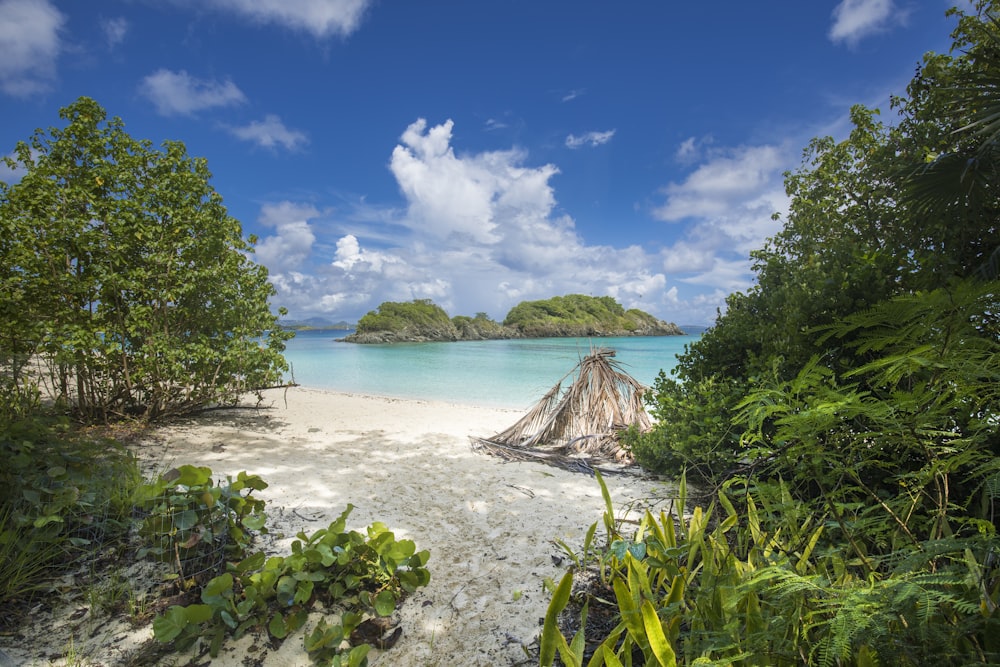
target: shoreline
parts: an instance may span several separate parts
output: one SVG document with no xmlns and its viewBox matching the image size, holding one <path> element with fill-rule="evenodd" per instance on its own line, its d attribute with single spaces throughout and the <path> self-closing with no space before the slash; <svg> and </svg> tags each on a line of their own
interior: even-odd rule
<svg viewBox="0 0 1000 667">
<path fill-rule="evenodd" d="M 223 409 L 167 423 L 135 447 L 146 473 L 162 472 L 181 463 L 210 467 L 217 477 L 245 472 L 260 475 L 270 487 L 253 495 L 266 500 L 270 534 L 259 538 L 256 546 L 270 554 L 287 553 L 296 534 L 326 528 L 349 504 L 354 505 L 347 528 L 362 531 L 375 520 L 384 523 L 400 539 L 413 539 L 418 550 L 429 549 L 431 582 L 407 598 L 395 615 L 404 632 L 394 648 L 369 653 L 369 665 L 528 665 L 550 597 L 542 585 L 546 577 L 558 581 L 569 562 L 557 539 L 579 550 L 589 524 L 600 522 L 605 503 L 594 478 L 536 462 L 507 462 L 472 450 L 469 436 L 491 436 L 523 416 L 521 410 L 295 387 L 264 391 L 265 402 L 258 408 L 252 396 L 238 409 Z M 69 628 L 77 655 L 101 664 L 120 664 L 125 652 L 152 635 L 150 626 L 110 637 L 107 620 L 86 615 Z M 277 667 L 309 665 L 300 630 L 275 649 L 263 635 L 227 641 L 213 666 L 234 667 L 252 655 L 256 666 Z M 605 477 L 617 512 L 663 506 L 675 491 L 665 483 L 632 475 Z M 67 641 L 51 632 L 36 640 L 64 650 Z M 88 625 L 103 628 L 98 639 L 85 643 Z M 182 653 L 178 665 L 191 657 Z"/>
</svg>

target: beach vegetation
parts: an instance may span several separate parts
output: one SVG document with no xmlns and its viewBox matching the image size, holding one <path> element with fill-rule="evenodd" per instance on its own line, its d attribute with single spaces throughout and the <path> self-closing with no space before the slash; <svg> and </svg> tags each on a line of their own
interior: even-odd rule
<svg viewBox="0 0 1000 667">
<path fill-rule="evenodd" d="M 231 403 L 246 392 L 280 383 L 287 366 L 281 353 L 291 333 L 280 328 L 268 302 L 274 291 L 264 267 L 252 261 L 253 239 L 243 238 L 240 222 L 227 214 L 204 159 L 189 156 L 183 143 L 168 140 L 159 148 L 130 136 L 119 118 L 112 118 L 92 99 L 82 97 L 59 112 L 65 126 L 39 130 L 3 160 L 8 168 L 24 175 L 14 184 L 0 183 L 0 348 L 2 410 L 10 413 L 37 402 L 40 388 L 62 408 L 87 421 L 106 421 L 128 416 L 155 419 L 221 403 Z"/>
<path fill-rule="evenodd" d="M 731 295 L 714 326 L 686 349 L 672 378 L 662 374 L 646 400 L 657 422 L 650 432 L 626 436 L 638 462 L 660 472 L 695 480 L 703 495 L 693 508 L 682 491 L 671 513 L 644 514 L 633 534 L 611 531 L 587 568 L 577 564 L 555 591 L 541 642 L 541 664 L 548 665 L 557 652 L 565 664 L 786 664 L 851 665 L 994 664 L 1000 660 L 1000 582 L 997 504 L 1000 499 L 1000 323 L 1000 236 L 997 179 L 1000 167 L 997 85 L 1000 79 L 1000 2 L 984 0 L 952 13 L 958 19 L 952 55 L 928 54 L 904 97 L 891 100 L 899 121 L 883 124 L 876 109 L 853 108 L 853 130 L 847 139 L 817 138 L 807 147 L 801 168 L 785 176 L 791 204 L 782 230 L 752 255 L 758 280 L 749 291 Z M 565 630 L 559 619 L 572 606 L 574 579 L 588 588 L 579 617 L 607 611 L 618 624 L 596 637 Z"/>
<path fill-rule="evenodd" d="M 163 473 L 154 481 L 140 486 L 136 504 L 143 516 L 138 532 L 143 541 L 137 555 L 141 558 L 152 558 L 168 564 L 172 571 L 168 578 L 177 580 L 182 590 L 200 575 L 219 571 L 227 560 L 240 560 L 245 556 L 255 532 L 267 534 L 264 500 L 253 497 L 253 492 L 267 489 L 267 484 L 259 476 L 240 471 L 235 480 L 228 476 L 225 482 L 216 483 L 209 468 L 183 465 Z"/>
<path fill-rule="evenodd" d="M 352 505 L 327 527 L 310 534 L 299 532 L 289 555 L 266 557 L 263 552 L 253 553 L 202 585 L 196 603 L 172 606 L 153 621 L 155 639 L 183 651 L 199 646 L 215 658 L 227 636 L 237 638 L 249 631 L 265 631 L 278 642 L 307 624 L 310 614 L 319 607 L 326 609 L 326 616 L 304 635 L 304 649 L 316 663 L 328 665 L 362 665 L 370 648 L 390 648 L 402 632 L 398 627 L 388 635 L 389 624 L 384 621 L 393 614 L 404 596 L 429 583 L 428 551 L 418 551 L 411 540 L 397 540 L 383 523 L 373 523 L 362 533 L 345 528 Z"/>
<path fill-rule="evenodd" d="M 106 547 L 123 541 L 131 524 L 133 506 L 142 478 L 134 456 L 116 441 L 75 429 L 65 420 L 36 418 L 0 423 L 0 510 L 0 602 L 6 609 L 49 593 L 55 579 Z"/>
<path fill-rule="evenodd" d="M 797 504 L 788 485 L 755 485 L 752 480 L 733 477 L 707 506 L 688 507 L 684 482 L 671 506 L 655 515 L 647 509 L 629 534 L 617 518 L 600 472 L 597 478 L 606 504 L 604 545 L 565 573 L 551 597 L 539 643 L 539 665 L 549 667 L 558 655 L 564 665 L 857 665 L 994 664 L 1000 654 L 1000 619 L 997 612 L 1000 578 L 990 562 L 990 540 L 987 535 L 925 540 L 892 554 L 858 553 L 839 547 L 837 511 L 857 530 L 884 507 L 868 512 L 858 506 L 825 511 Z"/>
</svg>

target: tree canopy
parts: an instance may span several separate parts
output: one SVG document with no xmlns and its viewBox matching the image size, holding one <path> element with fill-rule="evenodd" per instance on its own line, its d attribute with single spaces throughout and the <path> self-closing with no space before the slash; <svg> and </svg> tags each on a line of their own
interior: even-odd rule
<svg viewBox="0 0 1000 667">
<path fill-rule="evenodd" d="M 19 143 L 6 165 L 24 175 L 15 184 L 0 184 L 0 359 L 5 369 L 2 388 L 8 407 L 37 399 L 37 388 L 44 384 L 57 400 L 86 418 L 103 419 L 125 414 L 156 418 L 234 399 L 248 390 L 278 383 L 287 367 L 281 353 L 290 334 L 281 330 L 268 302 L 274 293 L 266 268 L 252 261 L 252 240 L 244 239 L 239 221 L 228 215 L 220 196 L 212 187 L 206 160 L 188 156 L 184 144 L 169 140 L 156 150 L 150 141 L 131 138 L 119 118 L 107 119 L 105 110 L 85 96 L 59 112 L 64 127 L 36 131 L 28 141 Z"/>
<path fill-rule="evenodd" d="M 952 288 L 961 281 L 996 278 L 995 264 L 1000 242 L 996 127 L 989 124 L 990 111 L 1000 109 L 993 83 L 1000 74 L 1000 44 L 994 2 L 981 2 L 974 13 L 958 15 L 952 55 L 928 53 L 904 96 L 890 100 L 898 120 L 884 123 L 878 110 L 857 106 L 851 110 L 853 129 L 845 139 L 817 138 L 804 150 L 802 166 L 786 175 L 785 185 L 792 202 L 782 230 L 751 255 L 757 280 L 750 290 L 732 294 L 714 326 L 684 352 L 675 371 L 679 381 L 663 376 L 656 387 L 661 432 L 639 446 L 652 468 L 670 469 L 683 462 L 699 466 L 713 476 L 731 468 L 745 454 L 731 420 L 742 398 L 766 381 L 789 382 L 816 357 L 839 379 L 872 360 L 870 352 L 855 344 L 863 330 L 854 328 L 841 339 L 822 335 L 823 328 L 894 298 Z M 707 403 L 715 406 L 712 422 L 692 419 Z"/>
</svg>

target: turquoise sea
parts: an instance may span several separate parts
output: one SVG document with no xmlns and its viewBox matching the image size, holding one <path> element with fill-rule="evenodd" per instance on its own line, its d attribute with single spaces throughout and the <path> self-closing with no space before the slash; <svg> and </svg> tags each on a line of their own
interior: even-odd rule
<svg viewBox="0 0 1000 667">
<path fill-rule="evenodd" d="M 613 348 L 624 370 L 645 385 L 651 386 L 661 369 L 670 372 L 676 364 L 676 355 L 699 336 L 596 338 L 563 338 L 379 345 L 360 345 L 335 341 L 351 331 L 307 330 L 299 332 L 288 344 L 285 356 L 291 366 L 294 381 L 305 387 L 405 398 L 418 398 L 473 405 L 522 409 L 530 407 L 556 383 L 573 370 L 578 361 L 594 347 Z"/>
</svg>

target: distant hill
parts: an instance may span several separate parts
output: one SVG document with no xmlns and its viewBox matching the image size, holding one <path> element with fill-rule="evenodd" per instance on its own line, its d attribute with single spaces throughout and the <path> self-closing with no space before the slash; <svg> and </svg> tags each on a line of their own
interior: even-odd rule
<svg viewBox="0 0 1000 667">
<path fill-rule="evenodd" d="M 683 331 L 674 324 L 665 322 L 638 309 L 626 310 L 611 297 L 593 297 L 582 295 L 569 295 L 538 301 L 521 302 L 509 312 L 503 323 L 498 323 L 481 312 L 474 317 L 460 316 L 450 318 L 441 307 L 426 299 L 409 302 L 386 302 L 360 319 L 355 333 L 343 338 L 346 342 L 375 343 L 476 340 L 522 338 L 643 336 L 684 335 Z"/>
<path fill-rule="evenodd" d="M 338 322 L 332 322 L 323 318 L 316 317 L 300 320 L 280 320 L 279 323 L 283 328 L 300 330 L 307 329 L 332 330 L 349 330 L 355 328 L 355 324 L 344 321 Z"/>
<path fill-rule="evenodd" d="M 691 335 L 701 334 L 708 330 L 711 327 L 700 325 L 680 325 L 680 327 L 686 334 Z"/>
<path fill-rule="evenodd" d="M 577 294 L 572 294 L 543 300 L 522 302 L 511 309 L 504 321 L 504 326 L 514 328 L 524 337 L 578 337 L 683 335 L 683 331 L 674 324 L 665 322 L 643 311 L 636 309 L 625 310 L 616 300 L 609 296 L 595 297 Z"/>
</svg>

